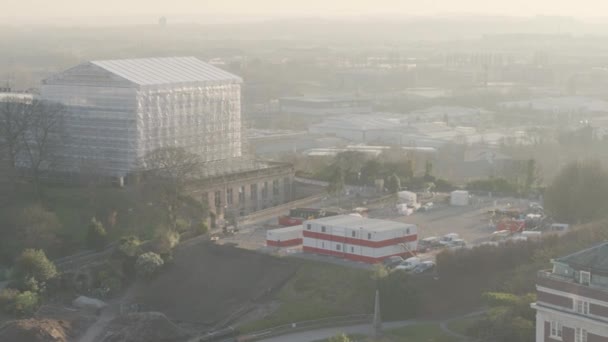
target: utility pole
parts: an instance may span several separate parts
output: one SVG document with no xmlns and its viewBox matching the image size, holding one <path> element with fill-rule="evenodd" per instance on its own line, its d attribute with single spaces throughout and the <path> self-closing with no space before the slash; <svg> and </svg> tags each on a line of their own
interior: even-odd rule
<svg viewBox="0 0 608 342">
<path fill-rule="evenodd" d="M 375 338 L 381 337 L 382 333 L 382 324 L 380 310 L 380 304 L 379 291 L 377 288 L 375 298 L 374 312 L 373 325 L 373 333 Z"/>
</svg>

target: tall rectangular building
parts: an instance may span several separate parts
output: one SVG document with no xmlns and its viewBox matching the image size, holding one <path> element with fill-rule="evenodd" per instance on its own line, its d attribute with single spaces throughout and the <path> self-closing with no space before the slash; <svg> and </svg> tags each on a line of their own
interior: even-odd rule
<svg viewBox="0 0 608 342">
<path fill-rule="evenodd" d="M 141 166 L 140 161 L 148 153 L 162 147 L 181 147 L 200 156 L 203 162 L 221 162 L 242 156 L 241 110 L 241 78 L 192 57 L 176 57 L 93 61 L 84 63 L 54 75 L 43 81 L 41 95 L 43 99 L 62 103 L 68 108 L 63 121 L 67 136 L 60 152 L 58 167 L 61 171 L 78 173 L 82 168 L 94 166 L 98 172 L 111 177 L 124 177 Z"/>
<path fill-rule="evenodd" d="M 536 342 L 551 342 L 555 341 L 572 342 L 608 342 L 608 242 L 567 256 L 552 260 L 553 270 L 539 271 L 537 283 L 537 302 L 531 305 L 537 311 L 536 320 Z"/>
</svg>

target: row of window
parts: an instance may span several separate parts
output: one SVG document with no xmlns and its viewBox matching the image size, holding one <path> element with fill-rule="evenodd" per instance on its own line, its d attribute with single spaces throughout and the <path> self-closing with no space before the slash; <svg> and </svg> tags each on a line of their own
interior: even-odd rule
<svg viewBox="0 0 608 342">
<path fill-rule="evenodd" d="M 336 244 L 336 249 L 337 251 L 341 251 L 342 249 L 342 245 L 340 244 Z M 350 246 L 350 253 L 354 253 L 354 246 Z M 325 243 L 323 242 L 321 242 L 321 248 L 325 249 Z M 346 249 L 344 251 L 346 254 Z"/>
<path fill-rule="evenodd" d="M 561 322 L 555 321 L 550 321 L 550 337 L 561 340 L 563 336 L 563 326 Z M 588 333 L 586 329 L 580 328 L 575 328 L 575 342 L 587 342 L 587 337 Z"/>
<path fill-rule="evenodd" d="M 250 184 L 250 200 L 256 201 L 258 197 L 258 183 Z M 234 192 L 233 188 L 228 188 L 226 191 L 226 204 L 231 206 L 234 202 Z M 280 195 L 280 189 L 279 180 L 272 180 L 272 192 L 275 197 Z M 215 191 L 214 196 L 214 203 L 216 208 L 222 207 L 221 191 Z M 243 203 L 245 200 L 245 186 L 238 187 L 238 199 L 239 203 Z M 262 188 L 261 195 L 263 199 L 268 198 L 268 192 L 269 182 L 265 181 Z M 285 190 L 286 194 L 288 190 L 287 185 L 289 180 L 284 180 Z M 207 195 L 203 195 L 203 199 L 205 199 Z"/>
<path fill-rule="evenodd" d="M 326 231 L 326 226 L 321 226 L 321 232 L 325 233 Z M 356 231 L 352 230 L 354 231 L 351 231 L 351 235 L 354 239 L 356 236 Z M 373 234 L 369 233 L 367 235 L 368 240 L 371 240 Z M 307 224 L 307 230 L 311 230 L 312 228 L 311 224 Z M 409 230 L 408 228 L 408 232 L 409 234 Z"/>
</svg>

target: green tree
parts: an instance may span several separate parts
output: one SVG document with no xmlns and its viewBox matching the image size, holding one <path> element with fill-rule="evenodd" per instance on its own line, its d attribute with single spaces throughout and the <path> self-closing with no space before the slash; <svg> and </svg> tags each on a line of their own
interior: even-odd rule
<svg viewBox="0 0 608 342">
<path fill-rule="evenodd" d="M 8 208 L 0 213 L 1 222 L 0 223 L 0 260 L 4 260 L 11 263 L 17 255 L 25 248 L 43 249 L 51 254 L 56 251 L 61 242 L 58 236 L 61 226 L 58 217 L 52 212 L 37 204 L 33 204 L 24 207 Z"/>
<path fill-rule="evenodd" d="M 401 183 L 399 177 L 395 174 L 393 174 L 388 178 L 387 183 L 387 188 L 390 193 L 397 193 L 401 188 Z"/>
<path fill-rule="evenodd" d="M 379 279 L 378 286 L 380 294 L 380 305 L 383 319 L 392 320 L 406 319 L 415 316 L 419 309 L 421 304 L 420 295 L 416 287 L 413 283 L 410 275 L 405 272 L 391 272 L 386 276 Z"/>
<path fill-rule="evenodd" d="M 137 259 L 135 266 L 136 271 L 139 277 L 148 278 L 155 274 L 164 264 L 164 260 L 157 254 L 152 252 L 148 252 L 140 255 Z"/>
<path fill-rule="evenodd" d="M 22 253 L 17 259 L 13 269 L 13 279 L 22 286 L 34 279 L 37 283 L 39 287 L 43 287 L 47 283 L 58 276 L 58 272 L 54 263 L 50 261 L 42 250 L 26 249 Z"/>
<path fill-rule="evenodd" d="M 477 338 L 483 342 L 533 342 L 535 339 L 535 312 L 529 305 L 535 301 L 535 294 L 528 294 L 523 296 L 519 296 L 507 293 L 485 293 L 483 296 L 485 303 L 490 306 L 490 310 L 486 313 L 484 317 L 469 329 L 469 334 Z"/>
<path fill-rule="evenodd" d="M 569 223 L 584 223 L 596 219 L 605 217 L 608 207 L 608 172 L 596 161 L 588 161 L 584 162 L 574 162 L 565 166 L 546 190 L 544 195 L 545 207 L 556 220 Z"/>
<path fill-rule="evenodd" d="M 431 161 L 429 160 L 428 159 L 425 163 L 425 170 L 424 175 L 423 177 L 425 181 L 429 182 L 433 182 L 435 181 L 435 177 L 431 174 L 433 174 L 433 165 Z"/>
<path fill-rule="evenodd" d="M 143 173 L 147 191 L 151 192 L 150 196 L 158 199 L 166 216 L 169 225 L 172 229 L 176 229 L 179 209 L 187 202 L 193 199 L 186 194 L 186 185 L 194 180 L 199 176 L 200 166 L 200 156 L 178 147 L 163 147 L 155 150 L 149 153 L 140 161 L 141 167 Z"/>
<path fill-rule="evenodd" d="M 327 188 L 327 192 L 331 194 L 340 194 L 343 190 L 345 186 L 344 173 L 343 169 L 338 168 L 334 170 L 334 172 L 329 181 L 329 184 Z"/>
<path fill-rule="evenodd" d="M 119 252 L 125 257 L 130 258 L 136 257 L 140 254 L 141 250 L 141 241 L 135 236 L 127 236 L 129 237 L 124 237 L 120 240 L 118 248 Z"/>
<path fill-rule="evenodd" d="M 29 291 L 25 291 L 15 296 L 12 306 L 12 313 L 22 316 L 28 316 L 33 314 L 38 309 L 40 301 L 39 295 L 37 293 Z"/>
<path fill-rule="evenodd" d="M 180 239 L 180 234 L 173 230 L 162 227 L 159 227 L 156 232 L 156 236 L 154 241 L 155 243 L 155 249 L 158 253 L 163 254 L 170 254 L 173 248 L 179 243 Z"/>
<path fill-rule="evenodd" d="M 93 249 L 102 249 L 107 243 L 107 233 L 101 222 L 99 222 L 94 216 L 91 220 L 87 233 L 86 242 L 88 248 Z"/>
<path fill-rule="evenodd" d="M 203 235 L 208 233 L 209 229 L 207 224 L 205 220 L 203 220 L 195 227 L 197 235 Z"/>
</svg>

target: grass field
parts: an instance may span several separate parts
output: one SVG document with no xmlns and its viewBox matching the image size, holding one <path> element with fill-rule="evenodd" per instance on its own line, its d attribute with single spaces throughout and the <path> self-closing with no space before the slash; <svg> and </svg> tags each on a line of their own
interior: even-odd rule
<svg viewBox="0 0 608 342">
<path fill-rule="evenodd" d="M 464 318 L 451 321 L 448 324 L 448 328 L 452 331 L 463 335 L 467 335 L 467 330 L 475 323 L 481 318 L 479 317 L 473 317 L 469 318 Z"/>
<path fill-rule="evenodd" d="M 318 262 L 306 261 L 296 261 L 302 263 L 297 272 L 283 287 L 279 292 L 277 298 L 281 304 L 278 310 L 262 320 L 253 322 L 242 327 L 242 331 L 254 331 L 289 323 L 344 315 L 369 313 L 373 312 L 374 290 L 374 281 L 371 276 L 372 272 L 348 268 L 336 265 Z"/>
</svg>

